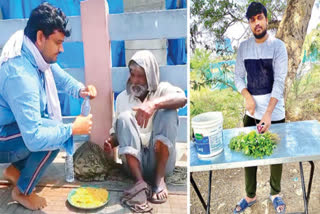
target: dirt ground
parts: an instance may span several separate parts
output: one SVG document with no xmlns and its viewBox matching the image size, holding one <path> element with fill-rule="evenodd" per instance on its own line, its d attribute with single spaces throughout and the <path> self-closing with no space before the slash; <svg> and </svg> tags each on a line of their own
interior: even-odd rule
<svg viewBox="0 0 320 214">
<path fill-rule="evenodd" d="M 238 169 L 217 170 L 213 171 L 212 178 L 211 206 L 210 213 L 215 214 L 233 213 L 233 210 L 236 204 L 241 198 L 245 196 L 244 169 L 242 168 L 236 168 Z M 287 206 L 287 213 L 304 212 L 304 205 L 301 186 L 299 163 L 283 164 L 282 184 L 281 185 L 283 198 Z M 258 202 L 248 209 L 243 213 L 248 214 L 267 214 L 275 213 L 271 202 L 268 198 L 270 191 L 269 179 L 270 173 L 269 166 L 259 166 L 257 174 L 257 196 Z M 309 205 L 309 213 L 314 214 L 320 214 L 320 161 L 315 161 L 315 168 Z M 206 202 L 207 201 L 208 183 L 209 172 L 199 172 L 193 173 L 193 177 Z M 192 186 L 190 184 L 190 190 L 191 194 L 190 199 L 190 213 L 206 213 Z M 308 162 L 303 164 L 304 168 L 305 182 L 307 188 L 309 179 L 310 165 Z"/>
</svg>

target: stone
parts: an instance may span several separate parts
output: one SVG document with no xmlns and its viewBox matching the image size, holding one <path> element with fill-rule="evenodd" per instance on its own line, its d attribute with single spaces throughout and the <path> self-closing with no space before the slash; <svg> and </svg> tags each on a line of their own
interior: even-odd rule
<svg viewBox="0 0 320 214">
<path fill-rule="evenodd" d="M 80 181 L 105 181 L 110 171 L 116 167 L 116 165 L 113 161 L 108 159 L 105 152 L 98 145 L 88 141 L 82 144 L 77 150 L 73 156 L 74 167 L 75 177 Z"/>
<path fill-rule="evenodd" d="M 302 194 L 302 189 L 298 189 L 294 192 L 299 196 L 303 195 Z"/>
<path fill-rule="evenodd" d="M 226 203 L 222 203 L 218 206 L 218 210 L 219 210 L 226 205 L 224 204 Z"/>
</svg>

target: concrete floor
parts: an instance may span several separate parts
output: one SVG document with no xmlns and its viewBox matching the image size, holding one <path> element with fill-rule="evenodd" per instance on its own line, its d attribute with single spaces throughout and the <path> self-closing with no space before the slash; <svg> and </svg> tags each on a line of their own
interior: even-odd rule
<svg viewBox="0 0 320 214">
<path fill-rule="evenodd" d="M 64 179 L 64 161 L 65 153 L 61 151 L 53 163 L 49 167 L 37 186 L 35 191 L 46 198 L 48 205 L 46 208 L 40 211 L 31 211 L 25 208 L 11 199 L 11 192 L 12 186 L 6 181 L 0 176 L 0 214 L 23 214 L 27 213 L 34 214 L 53 214 L 57 213 L 61 214 L 68 213 L 98 213 L 102 214 L 107 213 L 133 213 L 127 208 L 125 208 L 120 205 L 120 200 L 123 190 L 128 189 L 133 183 L 132 179 L 120 172 L 108 177 L 108 180 L 103 182 L 82 182 L 76 181 L 71 184 L 66 183 Z M 187 156 L 187 147 L 186 143 L 179 143 L 177 147 L 178 152 L 177 163 L 178 167 L 175 174 L 168 178 L 167 184 L 169 192 L 169 197 L 166 203 L 162 204 L 150 204 L 153 208 L 153 213 L 187 213 L 187 191 L 186 176 Z M 74 188 L 87 184 L 106 188 L 110 194 L 110 200 L 107 205 L 97 210 L 83 210 L 77 209 L 68 204 L 67 199 L 68 193 Z M 0 172 L 9 165 L 7 164 L 0 164 Z"/>
</svg>

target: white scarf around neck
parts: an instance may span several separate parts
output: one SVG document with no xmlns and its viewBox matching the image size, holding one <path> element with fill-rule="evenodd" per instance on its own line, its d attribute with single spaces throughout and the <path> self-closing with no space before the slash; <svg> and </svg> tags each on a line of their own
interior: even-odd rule
<svg viewBox="0 0 320 214">
<path fill-rule="evenodd" d="M 3 48 L 0 58 L 0 69 L 3 62 L 5 62 L 11 58 L 21 55 L 22 44 L 24 43 L 29 50 L 32 54 L 40 71 L 44 73 L 45 81 L 45 86 L 47 101 L 47 109 L 49 117 L 54 120 L 61 122 L 62 120 L 60 104 L 58 97 L 58 93 L 52 72 L 50 66 L 43 58 L 37 47 L 34 44 L 26 35 L 25 37 L 23 30 L 19 30 L 12 35 L 6 43 Z"/>
</svg>

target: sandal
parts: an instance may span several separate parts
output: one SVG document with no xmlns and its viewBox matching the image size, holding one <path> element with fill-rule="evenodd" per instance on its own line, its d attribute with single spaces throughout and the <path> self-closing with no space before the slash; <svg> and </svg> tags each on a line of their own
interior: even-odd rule
<svg viewBox="0 0 320 214">
<path fill-rule="evenodd" d="M 164 185 L 162 185 L 158 187 L 153 187 L 152 190 L 152 194 L 150 198 L 149 199 L 150 202 L 155 204 L 159 204 L 164 203 L 167 201 L 168 194 L 166 198 L 160 199 L 159 200 L 158 195 L 166 190 L 167 190 L 165 183 Z M 157 198 L 155 198 L 151 197 L 155 194 Z"/>
<path fill-rule="evenodd" d="M 131 211 L 138 213 L 140 213 L 151 212 L 152 208 L 148 203 L 147 199 L 150 197 L 150 191 L 149 186 L 146 182 L 142 181 L 138 181 L 133 187 L 128 190 L 124 191 L 122 196 L 120 198 L 120 203 L 124 206 L 128 207 Z"/>
<path fill-rule="evenodd" d="M 276 197 L 272 200 L 272 196 L 270 194 L 270 199 L 273 205 L 276 212 L 276 213 L 281 214 L 285 214 L 286 209 L 286 205 L 283 200 L 280 196 Z M 277 209 L 280 205 L 281 206 L 284 205 L 284 209 L 280 212 L 279 213 Z"/>
<path fill-rule="evenodd" d="M 129 190 L 125 190 L 123 193 L 123 196 L 121 197 L 133 196 L 140 192 L 140 191 L 145 190 L 148 195 L 150 191 L 150 187 L 149 186 L 145 181 L 141 180 L 141 181 L 136 182 L 133 187 L 132 186 Z"/>
<path fill-rule="evenodd" d="M 248 203 L 245 199 L 246 198 L 242 198 L 237 204 L 235 208 L 233 213 L 235 214 L 240 213 L 242 213 L 246 208 L 250 207 L 257 202 L 256 201 L 256 200 L 253 201 Z M 236 210 L 237 206 L 241 206 L 239 207 L 241 208 L 238 212 L 237 209 Z"/>
</svg>

